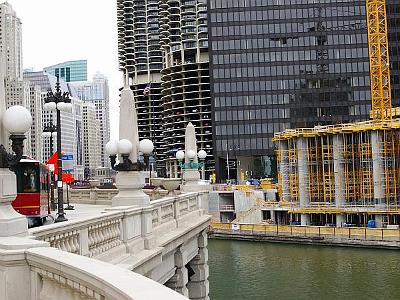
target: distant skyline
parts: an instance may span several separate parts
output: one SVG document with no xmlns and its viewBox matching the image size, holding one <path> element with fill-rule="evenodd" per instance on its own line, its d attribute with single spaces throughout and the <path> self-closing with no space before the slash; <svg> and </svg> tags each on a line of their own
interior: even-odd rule
<svg viewBox="0 0 400 300">
<path fill-rule="evenodd" d="M 88 80 L 91 81 L 94 74 L 98 71 L 105 75 L 109 79 L 110 95 L 110 110 L 111 138 L 118 138 L 118 123 L 119 107 L 118 88 L 122 86 L 123 75 L 118 69 L 117 17 L 115 0 L 100 1 L 96 0 L 86 0 L 82 1 L 74 0 L 63 1 L 59 0 L 40 0 L 36 1 L 18 0 L 12 0 L 4 1 L 0 0 L 0 3 L 6 2 L 10 3 L 20 19 L 22 23 L 23 68 L 38 71 L 45 67 L 66 61 L 83 59 L 88 61 Z"/>
</svg>

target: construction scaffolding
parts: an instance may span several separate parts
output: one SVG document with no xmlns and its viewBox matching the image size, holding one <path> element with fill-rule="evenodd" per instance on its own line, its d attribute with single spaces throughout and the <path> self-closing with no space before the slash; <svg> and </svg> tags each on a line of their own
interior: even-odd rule
<svg viewBox="0 0 400 300">
<path fill-rule="evenodd" d="M 275 134 L 274 139 L 277 145 L 279 191 L 281 198 L 290 203 L 292 207 L 297 207 L 301 209 L 316 207 L 336 210 L 348 207 L 368 208 L 400 213 L 400 199 L 400 144 L 400 119 L 395 119 L 391 121 L 372 121 L 332 126 L 318 126 L 314 128 L 305 128 L 290 130 Z M 299 183 L 299 177 L 307 179 L 307 184 Z M 299 168 L 300 162 L 307 165 Z M 300 200 L 299 195 L 306 198 Z M 303 161 L 305 156 L 307 162 Z M 305 151 L 306 155 L 301 155 Z"/>
</svg>

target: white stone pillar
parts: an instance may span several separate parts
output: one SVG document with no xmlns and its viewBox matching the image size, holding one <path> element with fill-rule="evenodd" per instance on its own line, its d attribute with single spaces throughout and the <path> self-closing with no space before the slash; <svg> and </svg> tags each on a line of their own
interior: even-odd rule
<svg viewBox="0 0 400 300">
<path fill-rule="evenodd" d="M 307 156 L 307 141 L 304 137 L 299 137 L 296 142 L 298 159 L 298 169 L 299 191 L 299 196 L 300 208 L 308 207 L 310 203 L 309 190 L 309 172 Z M 310 216 L 307 214 L 301 214 L 301 225 L 310 225 Z"/>
<path fill-rule="evenodd" d="M 382 154 L 383 154 L 382 143 L 382 131 L 371 131 L 371 139 L 372 161 L 373 169 L 374 191 L 374 196 L 375 204 L 379 206 L 385 204 L 385 188 L 383 159 Z"/>
<path fill-rule="evenodd" d="M 208 279 L 209 275 L 208 256 L 208 252 L 207 245 L 208 244 L 207 235 L 204 230 L 198 237 L 198 245 L 199 249 L 198 254 L 188 263 L 194 272 L 194 274 L 190 278 L 190 280 L 187 285 L 190 299 L 194 299 L 209 300 L 209 283 Z"/>
<path fill-rule="evenodd" d="M 175 275 L 168 280 L 165 284 L 166 286 L 187 297 L 189 296 L 188 290 L 186 286 L 188 282 L 188 271 L 184 264 L 184 262 L 182 252 L 180 248 L 179 247 L 175 253 L 174 258 L 176 268 Z"/>
<path fill-rule="evenodd" d="M 0 168 L 0 237 L 19 236 L 28 236 L 28 225 L 27 220 L 25 216 L 18 213 L 14 210 L 11 204 L 12 201 L 16 199 L 17 191 L 16 175 L 8 169 Z"/>
</svg>

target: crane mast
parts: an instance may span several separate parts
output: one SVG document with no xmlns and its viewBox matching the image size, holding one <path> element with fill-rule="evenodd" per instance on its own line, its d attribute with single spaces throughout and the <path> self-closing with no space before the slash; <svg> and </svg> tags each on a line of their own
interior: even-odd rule
<svg viewBox="0 0 400 300">
<path fill-rule="evenodd" d="M 392 120 L 392 104 L 391 97 L 390 74 L 388 35 L 386 9 L 386 0 L 366 0 L 367 27 L 368 31 L 368 39 L 370 66 L 371 93 L 372 101 L 372 105 L 371 116 L 373 120 Z"/>
</svg>

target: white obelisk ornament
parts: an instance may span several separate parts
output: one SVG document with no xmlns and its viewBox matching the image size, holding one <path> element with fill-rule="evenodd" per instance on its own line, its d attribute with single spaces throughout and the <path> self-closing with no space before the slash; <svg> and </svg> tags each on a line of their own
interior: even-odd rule
<svg viewBox="0 0 400 300">
<path fill-rule="evenodd" d="M 137 119 L 137 115 L 133 93 L 129 86 L 127 78 L 124 81 L 124 86 L 121 92 L 120 105 L 120 113 L 119 130 L 120 140 L 125 139 L 129 140 L 133 146 L 132 150 L 128 158 L 134 163 L 138 162 L 139 146 L 139 139 Z"/>
<path fill-rule="evenodd" d="M 191 160 L 195 163 L 199 162 L 198 161 L 197 154 L 197 147 L 196 142 L 197 144 L 195 133 L 195 129 L 194 125 L 190 122 L 189 122 L 186 128 L 185 133 L 185 163 L 190 163 L 191 159 L 187 155 L 191 149 L 195 153 L 196 153 L 195 157 Z"/>
</svg>

